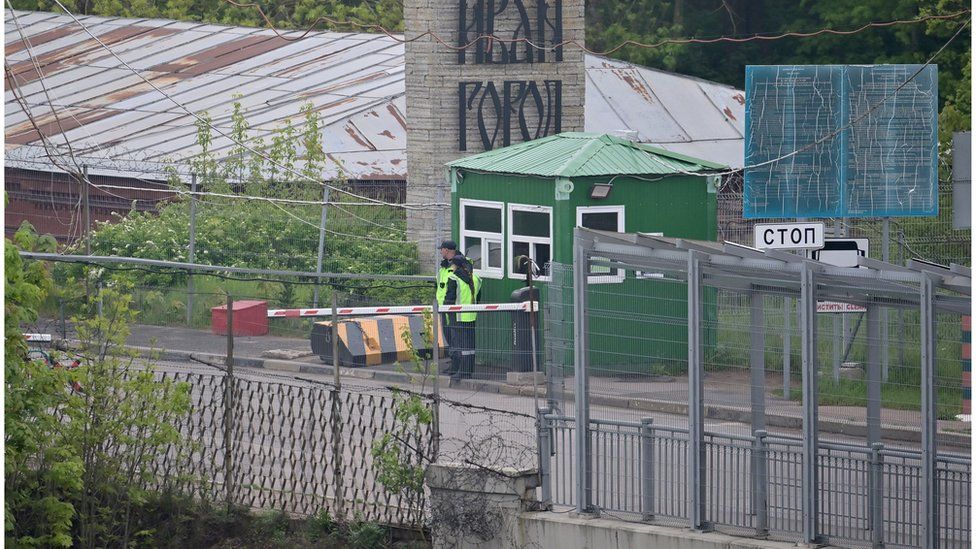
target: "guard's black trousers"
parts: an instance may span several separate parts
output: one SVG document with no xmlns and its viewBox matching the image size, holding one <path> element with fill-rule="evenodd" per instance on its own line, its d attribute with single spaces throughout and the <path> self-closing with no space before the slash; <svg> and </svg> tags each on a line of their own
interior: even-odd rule
<svg viewBox="0 0 976 549">
<path fill-rule="evenodd" d="M 451 346 L 452 372 L 462 378 L 470 378 L 473 374 L 475 363 L 475 328 L 476 322 L 456 322 L 452 325 Z"/>
</svg>

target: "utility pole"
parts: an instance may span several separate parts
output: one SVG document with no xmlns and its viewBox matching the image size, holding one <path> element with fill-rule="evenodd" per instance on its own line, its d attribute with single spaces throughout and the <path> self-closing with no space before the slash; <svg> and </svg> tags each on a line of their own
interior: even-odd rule
<svg viewBox="0 0 976 549">
<path fill-rule="evenodd" d="M 321 218 L 319 232 L 317 264 L 316 273 L 321 274 L 323 265 L 325 237 L 327 217 L 327 206 L 330 195 L 330 188 L 328 184 L 324 184 L 323 201 L 321 212 Z M 320 277 L 316 277 L 313 293 L 313 308 L 318 307 Z"/>
<path fill-rule="evenodd" d="M 80 190 L 81 194 L 83 212 L 82 213 L 82 222 L 83 224 L 82 231 L 85 247 L 85 252 L 86 256 L 91 256 L 90 225 L 89 181 L 88 176 L 88 166 L 83 164 L 83 179 Z M 86 304 L 90 303 L 90 286 L 89 277 L 85 276 L 85 292 Z"/>
<path fill-rule="evenodd" d="M 226 369 L 224 380 L 224 445 L 225 449 L 224 458 L 224 476 L 226 504 L 229 511 L 233 501 L 233 454 L 232 450 L 234 425 L 233 416 L 233 407 L 234 379 L 233 375 L 234 357 L 233 312 L 233 297 L 228 293 L 227 298 L 227 314 L 226 318 L 227 346 L 225 363 Z"/>
<path fill-rule="evenodd" d="M 195 262 L 195 228 L 196 206 L 197 176 L 194 172 L 191 176 L 191 193 L 189 211 L 189 235 L 188 256 L 187 261 L 191 264 Z M 191 326 L 192 318 L 194 286 L 193 273 L 192 269 L 188 271 L 186 310 L 186 323 L 188 327 Z"/>
<path fill-rule="evenodd" d="M 90 210 L 89 191 L 90 183 L 88 173 L 88 165 L 83 165 L 83 179 L 81 192 L 83 205 L 83 230 L 85 245 L 86 255 L 91 256 L 91 238 L 90 231 L 91 227 Z"/>
<path fill-rule="evenodd" d="M 332 352 L 334 376 L 334 387 L 330 393 L 331 399 L 331 415 L 330 422 L 332 433 L 332 450 L 333 470 L 335 477 L 335 494 L 339 520 L 343 522 L 346 518 L 344 506 L 344 476 L 342 436 L 341 391 L 340 360 L 338 355 L 339 347 L 339 328 L 337 308 L 338 304 L 336 287 L 332 285 L 331 290 L 332 322 L 331 330 L 332 342 Z"/>
</svg>

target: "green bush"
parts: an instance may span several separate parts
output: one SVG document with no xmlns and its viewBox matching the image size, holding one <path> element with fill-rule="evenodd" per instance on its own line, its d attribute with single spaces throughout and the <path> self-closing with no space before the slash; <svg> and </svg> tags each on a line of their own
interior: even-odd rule
<svg viewBox="0 0 976 549">
<path fill-rule="evenodd" d="M 221 194 L 198 197 L 195 208 L 195 263 L 258 269 L 316 272 L 322 205 L 301 202 L 322 200 L 322 183 L 344 190 L 345 180 L 322 181 L 326 158 L 318 129 L 321 125 L 311 105 L 303 106 L 304 132 L 300 134 L 289 124 L 274 133 L 268 146 L 251 138 L 241 103 L 235 103 L 232 121 L 234 137 L 262 154 L 237 146 L 224 158 L 217 160 L 210 151 L 210 126 L 198 123 L 197 142 L 201 152 L 192 163 L 202 191 Z M 335 190 L 330 192 L 322 268 L 323 272 L 410 275 L 420 272 L 420 260 L 416 244 L 406 241 L 406 221 L 404 209 L 386 205 L 363 205 L 360 198 Z M 154 212 L 131 211 L 111 221 L 97 224 L 91 240 L 92 254 L 185 262 L 189 260 L 190 200 L 183 198 L 164 203 Z M 123 270 L 127 280 L 142 290 L 137 299 L 142 322 L 162 324 L 185 322 L 187 272 L 155 268 L 105 266 L 94 269 L 81 265 L 59 265 L 54 274 L 61 287 L 87 280 L 90 287 Z M 275 307 L 310 306 L 313 289 L 312 279 L 276 278 L 234 275 L 232 281 L 198 273 L 194 279 L 195 291 L 201 294 L 191 315 L 195 323 L 207 324 L 212 298 L 229 292 L 234 295 L 267 300 Z M 342 281 L 341 292 L 388 304 L 418 303 L 429 300 L 431 287 L 383 281 Z M 320 286 L 320 303 L 328 303 L 330 280 Z M 63 299 L 76 313 L 81 312 L 78 299 Z M 295 168 L 301 149 L 301 177 L 283 167 Z M 186 190 L 186 183 L 173 175 L 170 185 Z M 290 201 L 274 203 L 253 197 Z"/>
<path fill-rule="evenodd" d="M 328 511 L 323 509 L 314 517 L 308 519 L 308 535 L 310 539 L 314 541 L 324 539 L 334 534 L 338 531 L 338 525 Z"/>
<path fill-rule="evenodd" d="M 179 456 L 183 448 L 175 420 L 190 412 L 188 386 L 155 379 L 152 365 L 121 352 L 132 319 L 130 288 L 122 282 L 108 280 L 97 297 L 101 313 L 74 320 L 81 346 L 73 355 L 81 357 L 81 365 L 72 371 L 26 360 L 27 348 L 21 333 L 23 325 L 34 320 L 36 310 L 52 287 L 47 269 L 39 262 L 23 262 L 17 248 L 34 249 L 48 244 L 29 227 L 23 227 L 12 241 L 5 241 L 5 493 L 5 542 L 11 546 L 93 547 L 150 544 L 156 530 L 145 524 L 143 511 L 154 494 L 146 488 L 156 482 L 156 465 L 165 457 Z"/>
<path fill-rule="evenodd" d="M 388 539 L 388 532 L 377 524 L 369 522 L 357 521 L 350 526 L 347 538 L 350 546 L 354 549 L 376 549 L 386 547 Z"/>
<path fill-rule="evenodd" d="M 5 460 L 4 464 L 5 514 L 5 542 L 9 547 L 70 547 L 77 503 L 82 492 L 83 462 L 78 448 L 62 429 L 62 417 L 80 406 L 78 399 L 68 389 L 71 378 L 66 370 L 50 368 L 47 363 L 27 360 L 28 349 L 21 327 L 36 319 L 36 311 L 52 288 L 50 276 L 41 263 L 23 261 L 18 253 L 20 249 L 46 251 L 52 242 L 38 236 L 28 224 L 17 231 L 13 240 L 5 239 L 5 319 L 4 386 Z"/>
</svg>

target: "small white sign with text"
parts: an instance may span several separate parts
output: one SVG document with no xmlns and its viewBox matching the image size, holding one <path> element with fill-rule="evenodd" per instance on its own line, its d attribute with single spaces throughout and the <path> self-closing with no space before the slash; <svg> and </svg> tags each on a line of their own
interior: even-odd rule
<svg viewBox="0 0 976 549">
<path fill-rule="evenodd" d="M 866 312 L 866 307 L 839 302 L 823 301 L 818 301 L 817 306 L 817 313 L 861 313 Z"/>
<path fill-rule="evenodd" d="M 794 223 L 758 224 L 754 226 L 754 247 L 758 249 L 781 249 L 812 250 L 821 249 L 824 245 L 824 225 L 821 221 L 812 223 Z"/>
</svg>

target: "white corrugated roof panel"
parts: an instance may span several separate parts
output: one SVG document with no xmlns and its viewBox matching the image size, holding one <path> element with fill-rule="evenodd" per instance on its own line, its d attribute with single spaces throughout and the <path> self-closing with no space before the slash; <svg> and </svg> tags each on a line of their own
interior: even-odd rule
<svg viewBox="0 0 976 549">
<path fill-rule="evenodd" d="M 403 43 L 389 36 L 363 33 L 315 32 L 300 41 L 283 40 L 270 30 L 162 20 L 80 17 L 92 33 L 108 41 L 111 49 L 160 89 L 196 113 L 206 110 L 218 128 L 229 132 L 233 102 L 242 102 L 254 138 L 267 138 L 289 118 L 300 133 L 303 120 L 299 107 L 310 101 L 319 113 L 326 151 L 345 166 L 349 178 L 405 179 L 407 167 Z M 195 119 L 122 65 L 67 15 L 40 12 L 6 11 L 5 20 L 6 59 L 16 76 L 13 81 L 52 141 L 59 144 L 66 137 L 96 174 L 150 173 L 172 163 L 185 172 L 188 160 L 197 152 Z M 727 86 L 587 54 L 585 131 L 637 130 L 640 141 L 734 167 L 742 167 L 743 92 Z M 9 165 L 35 168 L 45 161 L 39 139 L 8 88 L 7 94 L 5 157 Z M 233 148 L 233 143 L 215 133 L 211 150 L 219 155 Z M 43 61 L 43 81 L 34 73 L 30 54 Z M 63 135 L 51 113 L 51 103 L 62 116 Z M 19 33 L 34 39 L 29 52 Z"/>
</svg>

